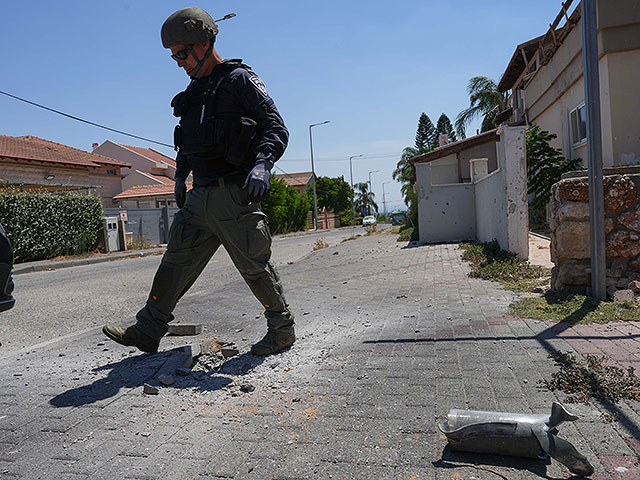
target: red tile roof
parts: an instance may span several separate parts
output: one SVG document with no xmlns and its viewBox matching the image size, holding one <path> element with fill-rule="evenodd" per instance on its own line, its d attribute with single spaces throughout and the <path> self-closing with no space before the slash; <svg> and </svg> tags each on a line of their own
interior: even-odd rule
<svg viewBox="0 0 640 480">
<path fill-rule="evenodd" d="M 165 163 L 176 168 L 176 164 L 175 160 L 170 157 L 150 148 L 145 148 L 137 147 L 126 145 L 121 145 L 124 147 L 137 153 L 158 163 Z"/>
<path fill-rule="evenodd" d="M 281 174 L 276 174 L 275 176 L 280 179 L 284 180 L 288 185 L 294 187 L 307 185 L 311 179 L 313 174 L 312 172 L 299 172 L 301 173 Z"/>
<path fill-rule="evenodd" d="M 168 184 L 173 185 L 174 183 L 173 179 L 170 178 L 165 176 L 157 175 L 156 175 L 152 173 L 138 170 L 136 170 L 137 172 L 155 180 L 163 184 Z"/>
<path fill-rule="evenodd" d="M 150 185 L 134 186 L 113 197 L 115 199 L 125 199 L 145 197 L 166 196 L 173 196 L 174 192 L 174 181 L 167 179 L 171 182 L 166 184 Z M 187 182 L 187 189 L 191 189 L 192 185 L 191 182 Z"/>
<path fill-rule="evenodd" d="M 118 161 L 105 156 L 85 151 L 29 135 L 30 136 L 15 137 L 0 135 L 0 157 L 5 157 L 17 159 L 30 160 L 53 163 L 89 167 L 101 167 L 105 165 L 112 165 L 122 167 L 132 167 L 129 163 Z"/>
</svg>

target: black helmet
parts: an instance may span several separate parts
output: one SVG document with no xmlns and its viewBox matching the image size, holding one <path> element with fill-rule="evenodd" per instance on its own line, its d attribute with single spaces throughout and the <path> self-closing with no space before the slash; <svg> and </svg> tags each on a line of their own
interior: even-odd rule
<svg viewBox="0 0 640 480">
<path fill-rule="evenodd" d="M 210 15 L 199 7 L 188 7 L 179 10 L 169 16 L 162 26 L 161 31 L 161 36 L 163 47 L 168 48 L 178 45 L 192 45 L 205 43 L 212 38 L 214 42 L 218 31 L 218 27 Z"/>
</svg>

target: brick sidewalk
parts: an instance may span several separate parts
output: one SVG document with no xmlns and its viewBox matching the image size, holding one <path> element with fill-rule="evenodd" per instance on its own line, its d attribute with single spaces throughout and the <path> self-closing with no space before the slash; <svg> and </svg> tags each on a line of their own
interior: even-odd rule
<svg viewBox="0 0 640 480">
<path fill-rule="evenodd" d="M 517 296 L 492 283 L 467 277 L 468 267 L 453 244 L 404 248 L 392 234 L 364 237 L 323 250 L 280 270 L 289 300 L 297 315 L 299 342 L 288 352 L 261 360 L 247 353 L 251 340 L 260 337 L 263 319 L 250 323 L 232 318 L 235 310 L 254 304 L 240 280 L 229 289 L 189 300 L 202 307 L 216 304 L 229 315 L 224 318 L 211 317 L 207 330 L 239 344 L 242 355 L 231 359 L 218 371 L 195 371 L 154 396 L 142 395 L 142 383 L 151 380 L 181 339 L 165 338 L 157 355 L 142 355 L 105 341 L 97 331 L 0 359 L 0 477 L 28 479 L 266 479 L 496 479 L 569 478 L 567 470 L 556 462 L 452 453 L 436 427 L 451 407 L 529 413 L 550 413 L 551 402 L 564 397 L 538 388 L 538 381 L 550 377 L 556 368 L 548 356 L 549 349 L 582 353 L 613 352 L 617 362 L 637 362 L 639 329 L 632 324 L 596 326 L 554 325 L 508 316 L 508 306 Z M 623 402 L 619 405 L 569 405 L 582 419 L 559 427 L 560 435 L 573 443 L 594 464 L 597 480 L 638 479 L 639 403 Z M 252 383 L 256 391 L 241 394 L 239 384 Z M 614 423 L 605 422 L 602 414 L 618 414 Z"/>
</svg>

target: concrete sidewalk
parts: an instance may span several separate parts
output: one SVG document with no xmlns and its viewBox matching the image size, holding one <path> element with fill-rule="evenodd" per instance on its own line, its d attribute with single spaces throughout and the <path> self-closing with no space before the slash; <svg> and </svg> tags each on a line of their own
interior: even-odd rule
<svg viewBox="0 0 640 480">
<path fill-rule="evenodd" d="M 570 478 L 568 471 L 556 462 L 450 452 L 437 426 L 451 408 L 494 410 L 528 413 L 549 413 L 552 401 L 564 401 L 564 395 L 541 389 L 537 383 L 557 370 L 548 351 L 587 352 L 588 344 L 604 352 L 623 351 L 630 362 L 640 361 L 640 330 L 631 324 L 592 328 L 521 319 L 508 315 L 508 305 L 518 297 L 493 283 L 471 278 L 455 245 L 433 245 L 408 248 L 393 235 L 372 235 L 320 250 L 300 261 L 279 269 L 297 320 L 298 343 L 286 353 L 261 359 L 248 354 L 249 345 L 262 333 L 263 320 L 249 321 L 231 317 L 248 303 L 246 288 L 241 282 L 193 301 L 216 306 L 223 314 L 188 320 L 205 322 L 205 335 L 236 342 L 241 352 L 213 371 L 204 361 L 156 396 L 142 394 L 142 384 L 154 380 L 184 337 L 165 337 L 159 354 L 147 355 L 107 342 L 97 330 L 0 357 L 0 477 L 11 479 L 245 479 L 502 479 Z M 574 444 L 596 467 L 595 480 L 640 479 L 639 402 L 625 401 L 617 405 L 568 405 L 581 419 L 559 427 L 560 435 Z"/>
</svg>

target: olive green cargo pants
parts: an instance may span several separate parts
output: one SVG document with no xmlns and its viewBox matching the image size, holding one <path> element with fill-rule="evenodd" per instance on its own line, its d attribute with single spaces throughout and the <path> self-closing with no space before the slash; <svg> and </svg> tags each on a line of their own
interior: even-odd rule
<svg viewBox="0 0 640 480">
<path fill-rule="evenodd" d="M 269 329 L 286 332 L 293 329 L 294 319 L 285 299 L 277 270 L 270 260 L 271 252 L 271 238 L 266 215 L 261 211 L 258 203 L 249 203 L 247 191 L 234 184 L 226 185 L 221 183 L 214 186 L 197 187 L 188 192 L 184 207 L 176 213 L 171 227 L 168 246 L 157 272 L 145 307 L 137 313 L 137 327 L 151 337 L 159 339 L 168 331 L 168 323 L 175 318 L 172 313 L 178 301 L 188 290 L 196 280 L 220 245 L 224 246 L 230 257 L 251 290 L 264 307 Z"/>
</svg>

